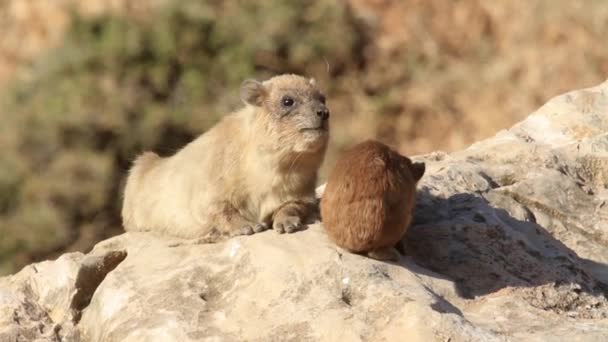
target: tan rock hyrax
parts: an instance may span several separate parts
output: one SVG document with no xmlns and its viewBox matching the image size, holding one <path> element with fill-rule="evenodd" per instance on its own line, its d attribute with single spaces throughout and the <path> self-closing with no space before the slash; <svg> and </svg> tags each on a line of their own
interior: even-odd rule
<svg viewBox="0 0 608 342">
<path fill-rule="evenodd" d="M 124 228 L 128 231 L 154 231 L 185 238 L 210 238 L 248 234 L 265 230 L 271 226 L 279 233 L 295 231 L 303 227 L 303 223 L 316 207 L 315 188 L 318 170 L 323 160 L 329 136 L 329 111 L 325 104 L 325 98 L 313 81 L 296 75 L 280 75 L 263 82 L 248 80 L 241 85 L 241 97 L 245 107 L 227 117 L 172 156 L 163 159 L 153 152 L 146 152 L 136 159 L 127 179 L 122 214 Z"/>
<path fill-rule="evenodd" d="M 342 155 L 331 172 L 321 200 L 321 217 L 328 236 L 339 246 L 354 253 L 368 253 L 368 256 L 379 259 L 393 259 L 398 256 L 393 248 L 404 235 L 412 219 L 412 211 L 415 204 L 416 186 L 425 171 L 425 163 L 412 163 L 410 159 L 401 155 L 380 142 L 368 140 L 353 147 Z"/>
</svg>

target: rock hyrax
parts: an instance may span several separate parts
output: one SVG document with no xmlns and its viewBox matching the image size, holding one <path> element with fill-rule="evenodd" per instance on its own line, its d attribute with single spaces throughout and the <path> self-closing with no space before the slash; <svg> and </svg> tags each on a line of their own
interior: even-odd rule
<svg viewBox="0 0 608 342">
<path fill-rule="evenodd" d="M 342 155 L 331 172 L 321 200 L 321 215 L 324 226 L 329 236 L 338 246 L 355 253 L 368 253 L 369 256 L 380 259 L 390 259 L 396 256 L 393 247 L 400 241 L 410 224 L 415 200 L 417 183 L 424 173 L 425 163 L 412 163 L 410 159 L 401 155 L 380 142 L 368 140 L 353 147 Z"/>
<path fill-rule="evenodd" d="M 124 228 L 128 231 L 154 231 L 185 238 L 211 238 L 247 234 L 262 231 L 272 226 L 279 233 L 295 231 L 302 228 L 304 220 L 315 208 L 315 188 L 318 170 L 323 160 L 329 135 L 328 112 L 323 95 L 313 81 L 296 75 L 280 75 L 263 82 L 248 79 L 241 85 L 241 98 L 245 105 L 241 110 L 227 116 L 216 125 L 170 157 L 162 158 L 152 152 L 146 152 L 137 158 L 129 173 L 125 189 L 122 215 Z"/>
</svg>

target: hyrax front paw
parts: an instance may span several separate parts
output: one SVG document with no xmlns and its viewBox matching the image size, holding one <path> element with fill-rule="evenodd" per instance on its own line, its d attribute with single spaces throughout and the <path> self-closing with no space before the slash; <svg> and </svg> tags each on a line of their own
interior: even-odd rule
<svg viewBox="0 0 608 342">
<path fill-rule="evenodd" d="M 245 223 L 245 224 L 237 226 L 232 232 L 232 236 L 249 235 L 250 235 L 254 234 L 254 230 L 253 228 L 255 224 L 251 223 Z"/>
<path fill-rule="evenodd" d="M 269 228 L 267 224 L 265 223 L 256 223 L 246 222 L 239 226 L 234 230 L 232 235 L 234 236 L 245 235 L 251 235 L 257 233 L 262 232 L 268 229 Z"/>
<path fill-rule="evenodd" d="M 268 229 L 269 229 L 269 227 L 267 223 L 258 223 L 253 226 L 253 229 L 256 234 L 257 233 L 262 232 Z"/>
<path fill-rule="evenodd" d="M 273 222 L 273 228 L 276 232 L 281 234 L 286 232 L 291 233 L 302 229 L 303 225 L 300 218 L 296 216 L 286 216 L 278 219 Z"/>
</svg>

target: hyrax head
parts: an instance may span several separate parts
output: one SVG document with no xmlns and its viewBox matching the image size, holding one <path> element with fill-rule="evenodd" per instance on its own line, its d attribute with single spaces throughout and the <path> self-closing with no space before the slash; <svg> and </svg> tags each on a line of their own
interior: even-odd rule
<svg viewBox="0 0 608 342">
<path fill-rule="evenodd" d="M 425 164 L 420 162 L 412 162 L 408 157 L 404 156 L 393 150 L 389 148 L 390 154 L 389 158 L 390 162 L 389 163 L 396 166 L 398 171 L 402 178 L 406 179 L 411 177 L 415 184 L 421 179 L 425 172 Z"/>
<path fill-rule="evenodd" d="M 355 146 L 348 152 L 352 158 L 362 158 L 362 160 L 369 161 L 369 167 L 374 167 L 396 173 L 402 179 L 412 181 L 416 183 L 421 179 L 425 172 L 425 164 L 421 162 L 413 162 L 407 157 L 402 155 L 388 146 L 380 142 L 373 140 L 367 140 Z"/>
<path fill-rule="evenodd" d="M 329 135 L 329 111 L 325 103 L 325 97 L 316 86 L 314 80 L 295 75 L 280 75 L 263 82 L 252 80 L 246 80 L 241 87 L 241 99 L 247 104 L 261 109 L 256 115 L 264 116 L 259 118 L 264 124 L 268 133 L 284 148 L 296 152 L 312 152 L 326 148 Z"/>
</svg>

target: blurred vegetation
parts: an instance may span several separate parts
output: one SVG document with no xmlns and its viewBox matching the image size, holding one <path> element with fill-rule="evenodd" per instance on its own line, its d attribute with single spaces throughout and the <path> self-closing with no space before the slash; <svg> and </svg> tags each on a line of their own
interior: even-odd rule
<svg viewBox="0 0 608 342">
<path fill-rule="evenodd" d="M 549 98 L 567 90 L 591 86 L 605 79 L 608 72 L 608 7 L 601 1 L 542 0 L 513 2 L 417 0 L 387 2 L 366 0 L 258 1 L 229 0 L 225 1 L 166 0 L 149 2 L 112 1 L 114 8 L 87 13 L 82 7 L 111 6 L 103 0 L 67 0 L 54 4 L 32 0 L 14 0 L 0 3 L 0 20 L 14 18 L 0 23 L 10 39 L 0 40 L 0 76 L 12 74 L 10 63 L 17 63 L 23 72 L 0 91 L 0 274 L 13 272 L 29 262 L 55 256 L 66 251 L 87 251 L 98 241 L 121 232 L 120 214 L 123 180 L 133 158 L 146 149 L 169 155 L 215 123 L 221 116 L 239 107 L 238 88 L 241 81 L 252 76 L 262 80 L 275 74 L 292 72 L 315 77 L 327 94 L 331 112 L 332 138 L 323 173 L 342 148 L 370 136 L 394 145 L 406 154 L 461 148 L 519 120 Z"/>
<path fill-rule="evenodd" d="M 280 72 L 302 72 L 315 62 L 325 64 L 315 56 L 323 55 L 334 61 L 349 60 L 357 43 L 344 7 L 328 2 L 233 2 L 217 5 L 189 1 L 170 5 L 152 17 L 144 19 L 114 15 L 85 18 L 75 14 L 63 44 L 39 59 L 34 69 L 34 79 L 12 85 L 3 99 L 3 123 L 0 132 L 7 142 L 0 157 L 0 221 L 3 237 L 0 241 L 0 273 L 12 272 L 15 266 L 67 249 L 84 250 L 100 239 L 120 232 L 121 183 L 132 159 L 143 150 L 153 150 L 169 155 L 216 122 L 220 116 L 240 106 L 237 88 L 243 80 L 257 74 L 263 77 Z"/>
</svg>

